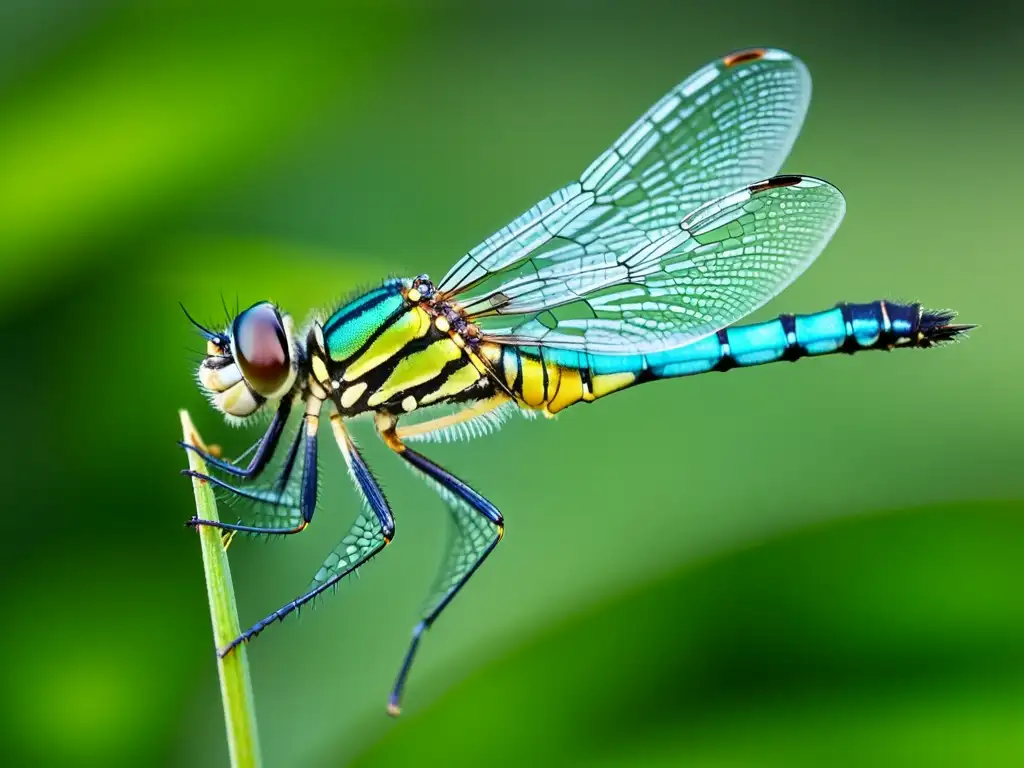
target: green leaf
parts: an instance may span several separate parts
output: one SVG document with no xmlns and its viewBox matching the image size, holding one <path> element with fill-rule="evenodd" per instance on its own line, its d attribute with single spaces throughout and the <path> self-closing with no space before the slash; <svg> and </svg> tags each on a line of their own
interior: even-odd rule
<svg viewBox="0 0 1024 768">
<path fill-rule="evenodd" d="M 499 655 L 417 715 L 414 699 L 430 688 L 430 681 L 413 682 L 408 691 L 410 715 L 357 761 L 359 765 L 419 764 L 424 743 L 448 765 L 521 764 L 541 759 L 544 764 L 735 766 L 908 765 L 1021 765 L 1024 751 L 1024 601 L 1006 586 L 1024 581 L 1020 543 L 1024 538 L 1024 502 L 962 504 L 862 517 L 818 526 L 696 565 L 568 620 L 515 650 Z"/>
</svg>

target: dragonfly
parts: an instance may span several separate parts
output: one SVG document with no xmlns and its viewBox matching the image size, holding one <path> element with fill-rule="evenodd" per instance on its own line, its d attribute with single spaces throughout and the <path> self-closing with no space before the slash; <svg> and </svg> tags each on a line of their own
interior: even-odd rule
<svg viewBox="0 0 1024 768">
<path fill-rule="evenodd" d="M 266 300 L 233 315 L 222 330 L 212 330 L 185 314 L 206 340 L 206 354 L 197 371 L 198 384 L 227 421 L 244 423 L 258 413 L 273 413 L 265 432 L 248 455 L 232 463 L 193 445 L 215 474 L 187 473 L 249 503 L 233 524 L 193 518 L 187 524 L 253 534 L 294 535 L 308 528 L 318 505 L 318 449 L 323 415 L 363 503 L 347 534 L 328 554 L 306 590 L 217 651 L 221 658 L 332 588 L 390 545 L 397 530 L 392 507 L 349 432 L 351 419 L 369 414 L 381 439 L 444 503 L 454 524 L 447 556 L 409 644 L 388 701 L 389 714 L 399 715 L 403 690 L 422 637 L 503 539 L 504 515 L 478 490 L 411 446 L 421 441 L 466 438 L 493 431 L 512 413 L 552 415 L 646 382 L 838 353 L 930 347 L 954 340 L 974 326 L 953 323 L 955 312 L 890 301 L 844 303 L 814 314 L 784 314 L 767 322 L 736 325 L 794 281 L 820 254 L 843 219 L 846 201 L 835 185 L 808 175 L 777 175 L 804 121 L 812 86 L 807 68 L 797 57 L 779 49 L 759 48 L 734 53 L 706 64 L 667 93 L 582 173 L 468 252 L 436 283 L 427 276 L 388 280 L 298 327 L 284 309 Z M 275 455 L 283 458 L 271 482 L 258 480 Z M 299 426 L 282 451 L 282 439 L 293 413 Z"/>
</svg>

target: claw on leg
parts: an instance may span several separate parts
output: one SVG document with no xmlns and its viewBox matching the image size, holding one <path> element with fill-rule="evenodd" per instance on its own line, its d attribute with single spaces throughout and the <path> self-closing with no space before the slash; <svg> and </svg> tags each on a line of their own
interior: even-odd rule
<svg viewBox="0 0 1024 768">
<path fill-rule="evenodd" d="M 218 444 L 206 444 L 193 425 L 191 436 L 191 443 L 201 451 L 215 457 L 220 458 L 222 455 L 222 447 Z"/>
<path fill-rule="evenodd" d="M 217 649 L 217 657 L 220 659 L 224 659 L 233 652 L 237 646 L 243 643 L 232 643 Z"/>
</svg>

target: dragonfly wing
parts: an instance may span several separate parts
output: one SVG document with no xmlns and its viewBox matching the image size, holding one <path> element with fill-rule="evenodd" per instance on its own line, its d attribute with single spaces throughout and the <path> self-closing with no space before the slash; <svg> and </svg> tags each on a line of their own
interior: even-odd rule
<svg viewBox="0 0 1024 768">
<path fill-rule="evenodd" d="M 696 209 L 673 230 L 650 242 L 646 238 L 624 253 L 593 242 L 590 253 L 581 256 L 572 248 L 531 258 L 529 267 L 508 278 L 496 291 L 502 300 L 477 320 L 486 337 L 505 343 L 534 344 L 607 354 L 640 354 L 684 345 L 734 323 L 766 303 L 799 276 L 821 252 L 840 223 L 846 207 L 842 193 L 823 180 L 803 176 L 781 176 L 748 186 Z"/>
<path fill-rule="evenodd" d="M 737 188 L 777 173 L 797 136 L 810 100 L 810 77 L 804 64 L 787 52 L 771 49 L 757 49 L 726 57 L 706 65 L 666 94 L 585 171 L 579 180 L 549 196 L 469 252 L 442 279 L 437 288 L 447 297 L 462 293 L 493 274 L 518 263 L 549 244 L 556 249 L 573 240 L 584 244 L 602 236 L 608 242 L 617 237 L 625 246 L 645 237 L 656 238 L 665 229 L 674 228 L 686 213 Z"/>
<path fill-rule="evenodd" d="M 593 205 L 595 197 L 592 191 L 585 191 L 577 181 L 558 191 L 541 201 L 483 242 L 478 245 L 453 266 L 438 285 L 438 289 L 443 295 L 453 296 L 477 284 L 489 276 L 521 260 L 550 240 L 554 234 L 562 230 L 582 212 Z"/>
</svg>

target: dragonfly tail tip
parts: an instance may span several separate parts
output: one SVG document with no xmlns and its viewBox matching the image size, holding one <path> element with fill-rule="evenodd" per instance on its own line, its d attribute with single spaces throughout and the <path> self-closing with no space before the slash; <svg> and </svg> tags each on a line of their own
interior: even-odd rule
<svg viewBox="0 0 1024 768">
<path fill-rule="evenodd" d="M 920 326 L 920 331 L 925 342 L 931 344 L 938 344 L 957 340 L 965 333 L 976 328 L 977 324 L 956 324 L 951 322 L 956 316 L 956 311 L 945 309 L 947 310 L 924 310 L 921 317 Z"/>
</svg>

